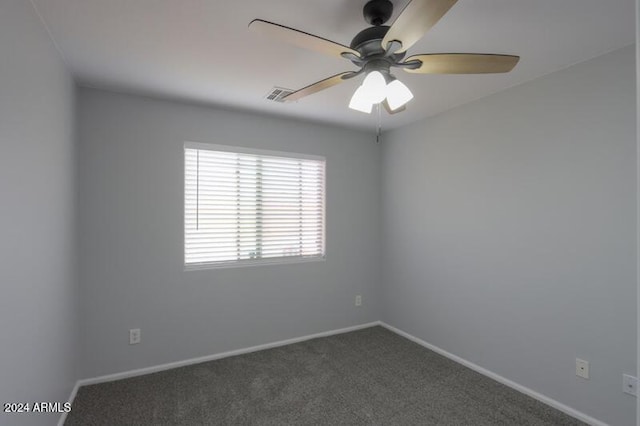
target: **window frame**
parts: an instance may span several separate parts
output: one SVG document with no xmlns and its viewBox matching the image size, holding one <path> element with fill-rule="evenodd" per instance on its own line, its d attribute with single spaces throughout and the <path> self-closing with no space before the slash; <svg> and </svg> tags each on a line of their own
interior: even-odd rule
<svg viewBox="0 0 640 426">
<path fill-rule="evenodd" d="M 322 262 L 326 261 L 327 243 L 327 233 L 326 229 L 327 219 L 327 211 L 326 200 L 327 196 L 326 173 L 326 157 L 317 155 L 305 154 L 300 153 L 260 149 L 240 146 L 184 141 L 182 155 L 182 166 L 183 170 L 181 191 L 182 195 L 182 230 L 183 242 L 182 246 L 183 266 L 185 271 L 191 271 L 217 269 L 239 268 L 261 266 L 295 264 L 301 263 Z M 323 176 L 323 214 L 322 227 L 323 249 L 322 256 L 310 256 L 306 257 L 292 256 L 284 256 L 273 258 L 247 259 L 224 262 L 217 262 L 187 263 L 186 254 L 186 192 L 185 188 L 186 178 L 186 169 L 185 165 L 187 149 L 194 149 L 216 151 L 243 154 L 318 161 L 322 161 L 324 165 Z"/>
</svg>

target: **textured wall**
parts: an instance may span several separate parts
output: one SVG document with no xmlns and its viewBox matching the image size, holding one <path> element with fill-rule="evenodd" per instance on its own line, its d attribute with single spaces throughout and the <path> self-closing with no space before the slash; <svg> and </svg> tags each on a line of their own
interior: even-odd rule
<svg viewBox="0 0 640 426">
<path fill-rule="evenodd" d="M 635 398 L 622 393 L 622 373 L 635 373 L 636 335 L 636 132 L 634 47 L 625 48 L 386 134 L 383 152 L 383 207 L 384 274 L 383 319 L 401 329 L 505 377 L 613 425 L 633 425 Z M 591 362 L 591 379 L 587 381 L 574 376 L 576 356 Z"/>
<path fill-rule="evenodd" d="M 0 402 L 66 402 L 76 379 L 75 362 L 78 352 L 77 290 L 75 278 L 75 197 L 74 84 L 29 2 L 21 0 L 3 0 L 0 4 L 0 194 L 2 198 L 0 205 L 0 322 L 2 329 L 0 348 Z M 0 424 L 23 425 L 51 424 L 56 422 L 59 414 L 8 415 L 0 411 Z"/>
<path fill-rule="evenodd" d="M 379 282 L 379 147 L 370 135 L 337 128 L 85 89 L 79 95 L 81 285 L 84 329 L 83 378 L 222 352 L 377 320 L 379 316 L 376 298 Z M 326 156 L 327 173 L 327 258 L 325 262 L 194 271 L 183 271 L 183 141 L 233 145 Z M 142 328 L 142 344 L 128 346 L 128 328 Z M 363 307 L 355 308 L 353 296 L 363 295 Z"/>
</svg>

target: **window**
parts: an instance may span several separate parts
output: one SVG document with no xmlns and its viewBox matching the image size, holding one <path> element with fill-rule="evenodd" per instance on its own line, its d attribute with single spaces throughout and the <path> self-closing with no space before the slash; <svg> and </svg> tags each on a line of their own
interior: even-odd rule
<svg viewBox="0 0 640 426">
<path fill-rule="evenodd" d="M 185 263 L 186 267 L 229 266 L 325 259 L 325 158 L 284 153 L 243 149 L 216 145 L 185 143 Z"/>
</svg>

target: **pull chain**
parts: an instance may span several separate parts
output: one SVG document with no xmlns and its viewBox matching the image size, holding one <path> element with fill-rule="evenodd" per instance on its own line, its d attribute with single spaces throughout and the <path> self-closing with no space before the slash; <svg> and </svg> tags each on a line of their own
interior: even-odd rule
<svg viewBox="0 0 640 426">
<path fill-rule="evenodd" d="M 381 140 L 381 105 L 379 102 L 376 106 L 377 110 L 377 124 L 376 139 L 376 143 L 379 144 Z"/>
</svg>

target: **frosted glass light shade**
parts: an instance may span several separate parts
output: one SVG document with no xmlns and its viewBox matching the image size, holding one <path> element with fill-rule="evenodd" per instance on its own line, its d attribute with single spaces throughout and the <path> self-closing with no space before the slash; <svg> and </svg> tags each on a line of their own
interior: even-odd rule
<svg viewBox="0 0 640 426">
<path fill-rule="evenodd" d="M 386 82 L 384 76 L 380 72 L 376 71 L 371 71 L 366 77 L 361 86 L 366 90 L 366 96 L 368 96 L 370 100 L 374 105 L 383 101 L 387 95 Z"/>
<path fill-rule="evenodd" d="M 371 113 L 373 105 L 371 101 L 369 96 L 367 96 L 367 91 L 362 84 L 354 93 L 349 104 L 349 108 L 362 112 L 367 113 Z"/>
<path fill-rule="evenodd" d="M 395 79 L 387 85 L 385 78 L 379 71 L 372 71 L 366 77 L 362 84 L 354 93 L 349 104 L 349 108 L 366 113 L 371 113 L 373 105 L 383 102 L 386 98 L 390 109 L 394 111 L 407 103 L 414 97 L 408 87 L 398 80 Z"/>
<path fill-rule="evenodd" d="M 386 95 L 387 101 L 391 110 L 395 110 L 401 107 L 411 100 L 414 96 L 408 88 L 408 87 L 398 80 L 394 80 L 386 86 Z"/>
</svg>

